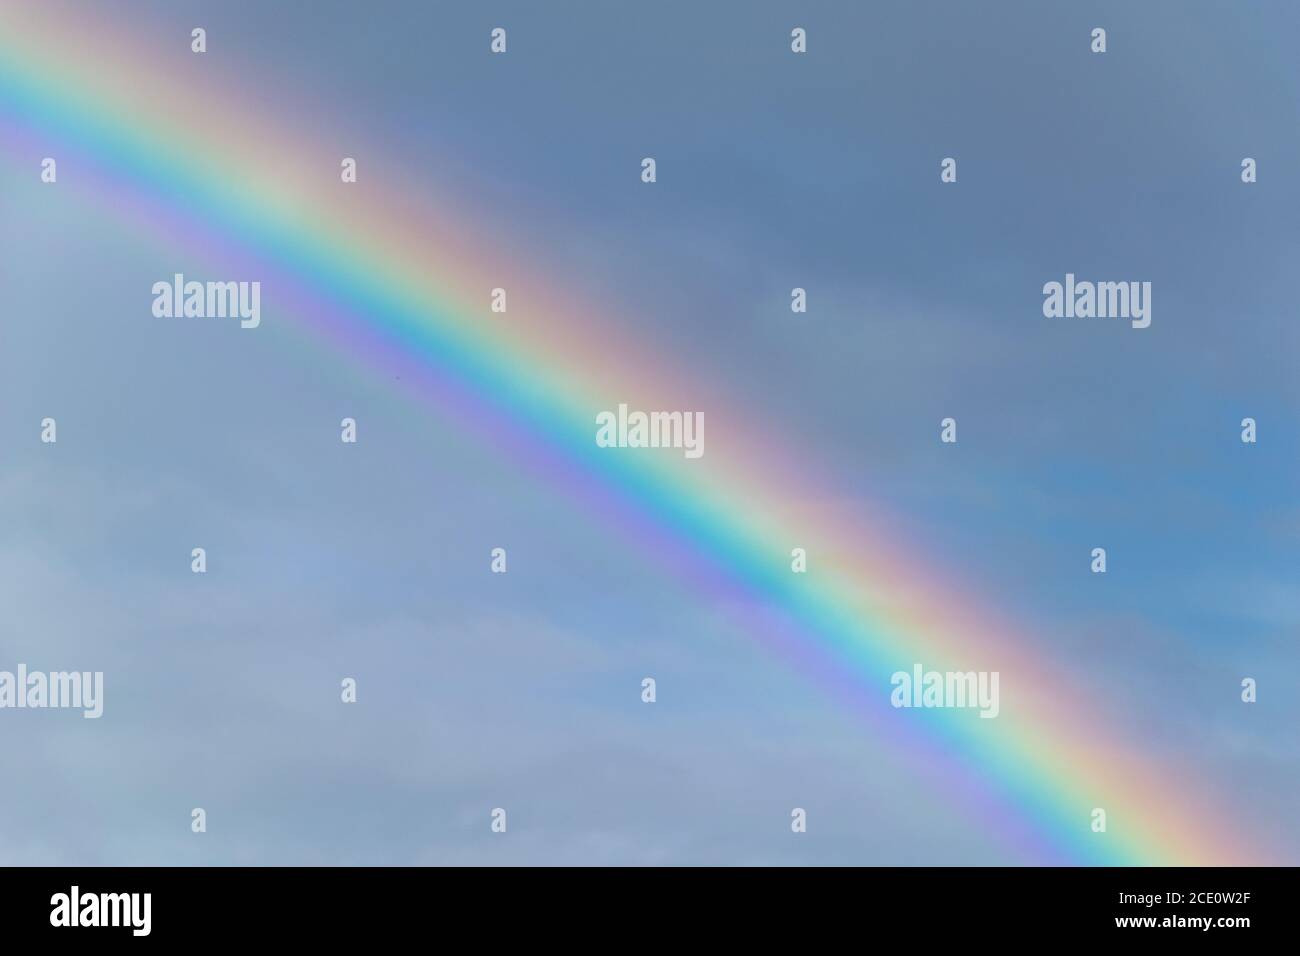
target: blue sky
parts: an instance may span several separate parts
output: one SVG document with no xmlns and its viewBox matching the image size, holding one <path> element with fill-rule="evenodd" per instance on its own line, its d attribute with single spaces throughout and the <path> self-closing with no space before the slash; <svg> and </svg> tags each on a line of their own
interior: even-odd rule
<svg viewBox="0 0 1300 956">
<path fill-rule="evenodd" d="M 1190 755 L 1207 778 L 1238 780 L 1235 806 L 1300 859 L 1298 605 L 1296 221 L 1299 144 L 1293 5 L 957 3 L 375 4 L 122 4 L 142 32 L 162 43 L 208 27 L 207 70 L 269 78 L 256 111 L 310 111 L 322 136 L 383 157 L 432 196 L 454 195 L 503 246 L 547 251 L 538 268 L 615 307 L 606 319 L 818 455 L 810 465 L 842 498 L 885 510 L 936 568 L 1018 623 L 1152 754 Z M 105 671 L 105 718 L 36 711 L 0 712 L 0 746 L 23 758 L 0 792 L 0 860 L 15 863 L 1004 863 L 1019 859 L 805 677 L 765 654 L 741 624 L 452 417 L 415 403 L 336 352 L 309 350 L 270 316 L 259 330 L 152 321 L 150 285 L 188 266 L 184 242 L 129 226 L 82 191 L 41 186 L 32 156 L 0 149 L 0 444 L 0 666 Z M 1153 282 L 1153 325 L 1043 319 L 1041 286 L 1064 276 Z M 509 28 L 511 52 L 498 63 L 484 55 L 489 28 Z M 357 447 L 339 444 L 336 423 L 350 413 L 362 424 Z M 938 421 L 959 418 L 959 448 L 938 446 Z M 789 807 L 809 808 L 809 834 L 791 840 Z M 1100 544 L 1110 552 L 1106 577 L 1088 574 L 1088 553 Z M 653 192 L 635 179 L 643 155 L 660 164 Z M 487 552 L 509 547 L 510 573 L 488 574 Z M 510 810 L 507 840 L 487 831 L 494 806 Z M 338 703 L 340 676 L 358 677 L 359 704 Z M 1257 705 L 1236 700 L 1241 676 L 1261 680 Z M 809 29 L 809 54 L 788 53 L 793 25 Z M 807 316 L 789 313 L 789 288 L 809 289 Z M 45 415 L 59 419 L 57 446 L 37 441 Z M 193 546 L 208 548 L 210 573 L 189 573 Z M 652 673 L 661 700 L 642 706 L 638 684 Z M 1091 27 L 1108 29 L 1108 53 L 1088 52 Z M 1260 422 L 1257 446 L 1237 440 L 1246 415 Z M 210 831 L 190 834 L 189 809 L 205 807 Z M 1243 156 L 1259 160 L 1259 183 L 1239 182 Z M 958 158 L 958 183 L 938 183 L 944 156 Z"/>
</svg>

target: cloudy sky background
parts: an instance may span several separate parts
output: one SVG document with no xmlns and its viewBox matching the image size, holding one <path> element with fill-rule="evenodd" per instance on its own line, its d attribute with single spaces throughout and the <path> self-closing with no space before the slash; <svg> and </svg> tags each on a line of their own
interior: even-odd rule
<svg viewBox="0 0 1300 956">
<path fill-rule="evenodd" d="M 483 234 L 537 253 L 532 267 L 614 307 L 605 313 L 659 362 L 717 386 L 771 431 L 817 453 L 806 466 L 845 499 L 885 510 L 937 569 L 1019 624 L 1150 752 L 1192 760 L 1208 780 L 1233 781 L 1234 807 L 1292 861 L 1300 858 L 1297 638 L 1300 625 L 1295 287 L 1300 132 L 1293 48 L 1300 12 L 1285 3 L 1210 4 L 714 3 L 147 3 L 119 5 L 148 42 L 185 44 L 194 24 L 210 33 L 204 69 L 263 84 L 251 112 L 289 111 L 347 154 L 379 152 L 430 197 L 453 195 Z M 262 329 L 152 318 L 150 285 L 187 265 L 183 244 L 125 222 L 83 190 L 41 185 L 37 156 L 5 141 L 0 171 L 0 668 L 104 670 L 108 687 L 101 721 L 59 711 L 0 711 L 0 747 L 11 757 L 0 796 L 0 861 L 11 863 L 1005 863 L 1022 861 L 824 692 L 760 648 L 740 624 L 561 493 L 514 467 L 507 451 L 334 351 L 311 348 L 276 322 L 264 287 Z M 1043 319 L 1041 286 L 1065 275 L 1153 282 L 1153 325 Z M 493 25 L 510 29 L 510 54 L 494 63 L 485 39 Z M 939 419 L 959 418 L 959 449 L 938 446 Z M 792 58 L 787 39 L 793 24 L 808 28 L 810 54 Z M 789 807 L 809 808 L 810 833 L 791 840 Z M 363 423 L 357 447 L 337 441 L 344 414 Z M 509 547 L 510 573 L 486 573 L 493 546 Z M 958 157 L 959 184 L 938 184 L 941 157 Z M 507 839 L 487 831 L 494 806 L 511 813 Z M 359 679 L 360 703 L 339 704 L 341 676 Z M 1108 547 L 1110 573 L 1088 574 L 1088 552 Z M 643 155 L 660 163 L 652 191 L 636 179 Z M 1238 702 L 1241 677 L 1260 679 L 1259 703 Z M 809 314 L 789 313 L 793 285 L 809 288 Z M 1109 53 L 1088 53 L 1091 27 L 1108 28 Z M 660 703 L 640 704 L 639 680 L 657 677 Z M 59 419 L 58 445 L 38 442 L 42 417 Z M 1259 420 L 1259 445 L 1237 440 L 1244 416 Z M 189 573 L 193 546 L 208 549 L 209 574 Z M 1259 183 L 1240 183 L 1241 157 L 1259 160 Z M 193 806 L 208 810 L 208 834 L 190 834 Z"/>
</svg>

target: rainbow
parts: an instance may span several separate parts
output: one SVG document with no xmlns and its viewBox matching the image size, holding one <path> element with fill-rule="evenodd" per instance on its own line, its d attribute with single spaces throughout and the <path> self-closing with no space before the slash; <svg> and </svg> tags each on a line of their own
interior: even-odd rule
<svg viewBox="0 0 1300 956">
<path fill-rule="evenodd" d="M 1086 699 L 1040 650 L 1040 642 L 946 584 L 890 530 L 887 518 L 838 505 L 816 480 L 816 454 L 784 436 L 765 435 L 720 396 L 680 378 L 590 305 L 543 271 L 520 265 L 540 259 L 536 251 L 493 248 L 469 211 L 422 195 L 398 169 L 379 170 L 383 158 L 359 156 L 360 183 L 344 187 L 338 173 L 344 151 L 249 108 L 254 92 L 207 78 L 181 35 L 172 54 L 143 46 L 126 28 L 71 19 L 45 3 L 0 8 L 0 141 L 31 160 L 34 178 L 42 155 L 59 157 L 60 188 L 93 183 L 95 195 L 147 234 L 182 239 L 188 255 L 208 255 L 272 270 L 263 308 L 275 299 L 310 344 L 324 343 L 450 414 L 600 515 L 647 556 L 735 609 L 765 646 L 838 696 L 951 801 L 1027 863 L 1211 865 L 1265 862 L 1266 852 L 1187 768 L 1152 761 L 1106 720 L 1104 702 Z M 641 408 L 701 408 L 709 418 L 709 451 L 703 460 L 612 452 L 594 445 L 594 414 L 624 401 Z M 889 675 L 916 662 L 936 670 L 999 670 L 1004 694 L 1000 719 L 983 722 L 971 711 L 891 709 Z M 509 286 L 509 322 L 488 312 L 490 289 Z M 796 545 L 809 549 L 809 574 L 791 574 L 790 553 Z M 1109 832 L 1091 832 L 1091 808 L 1107 808 Z"/>
</svg>

